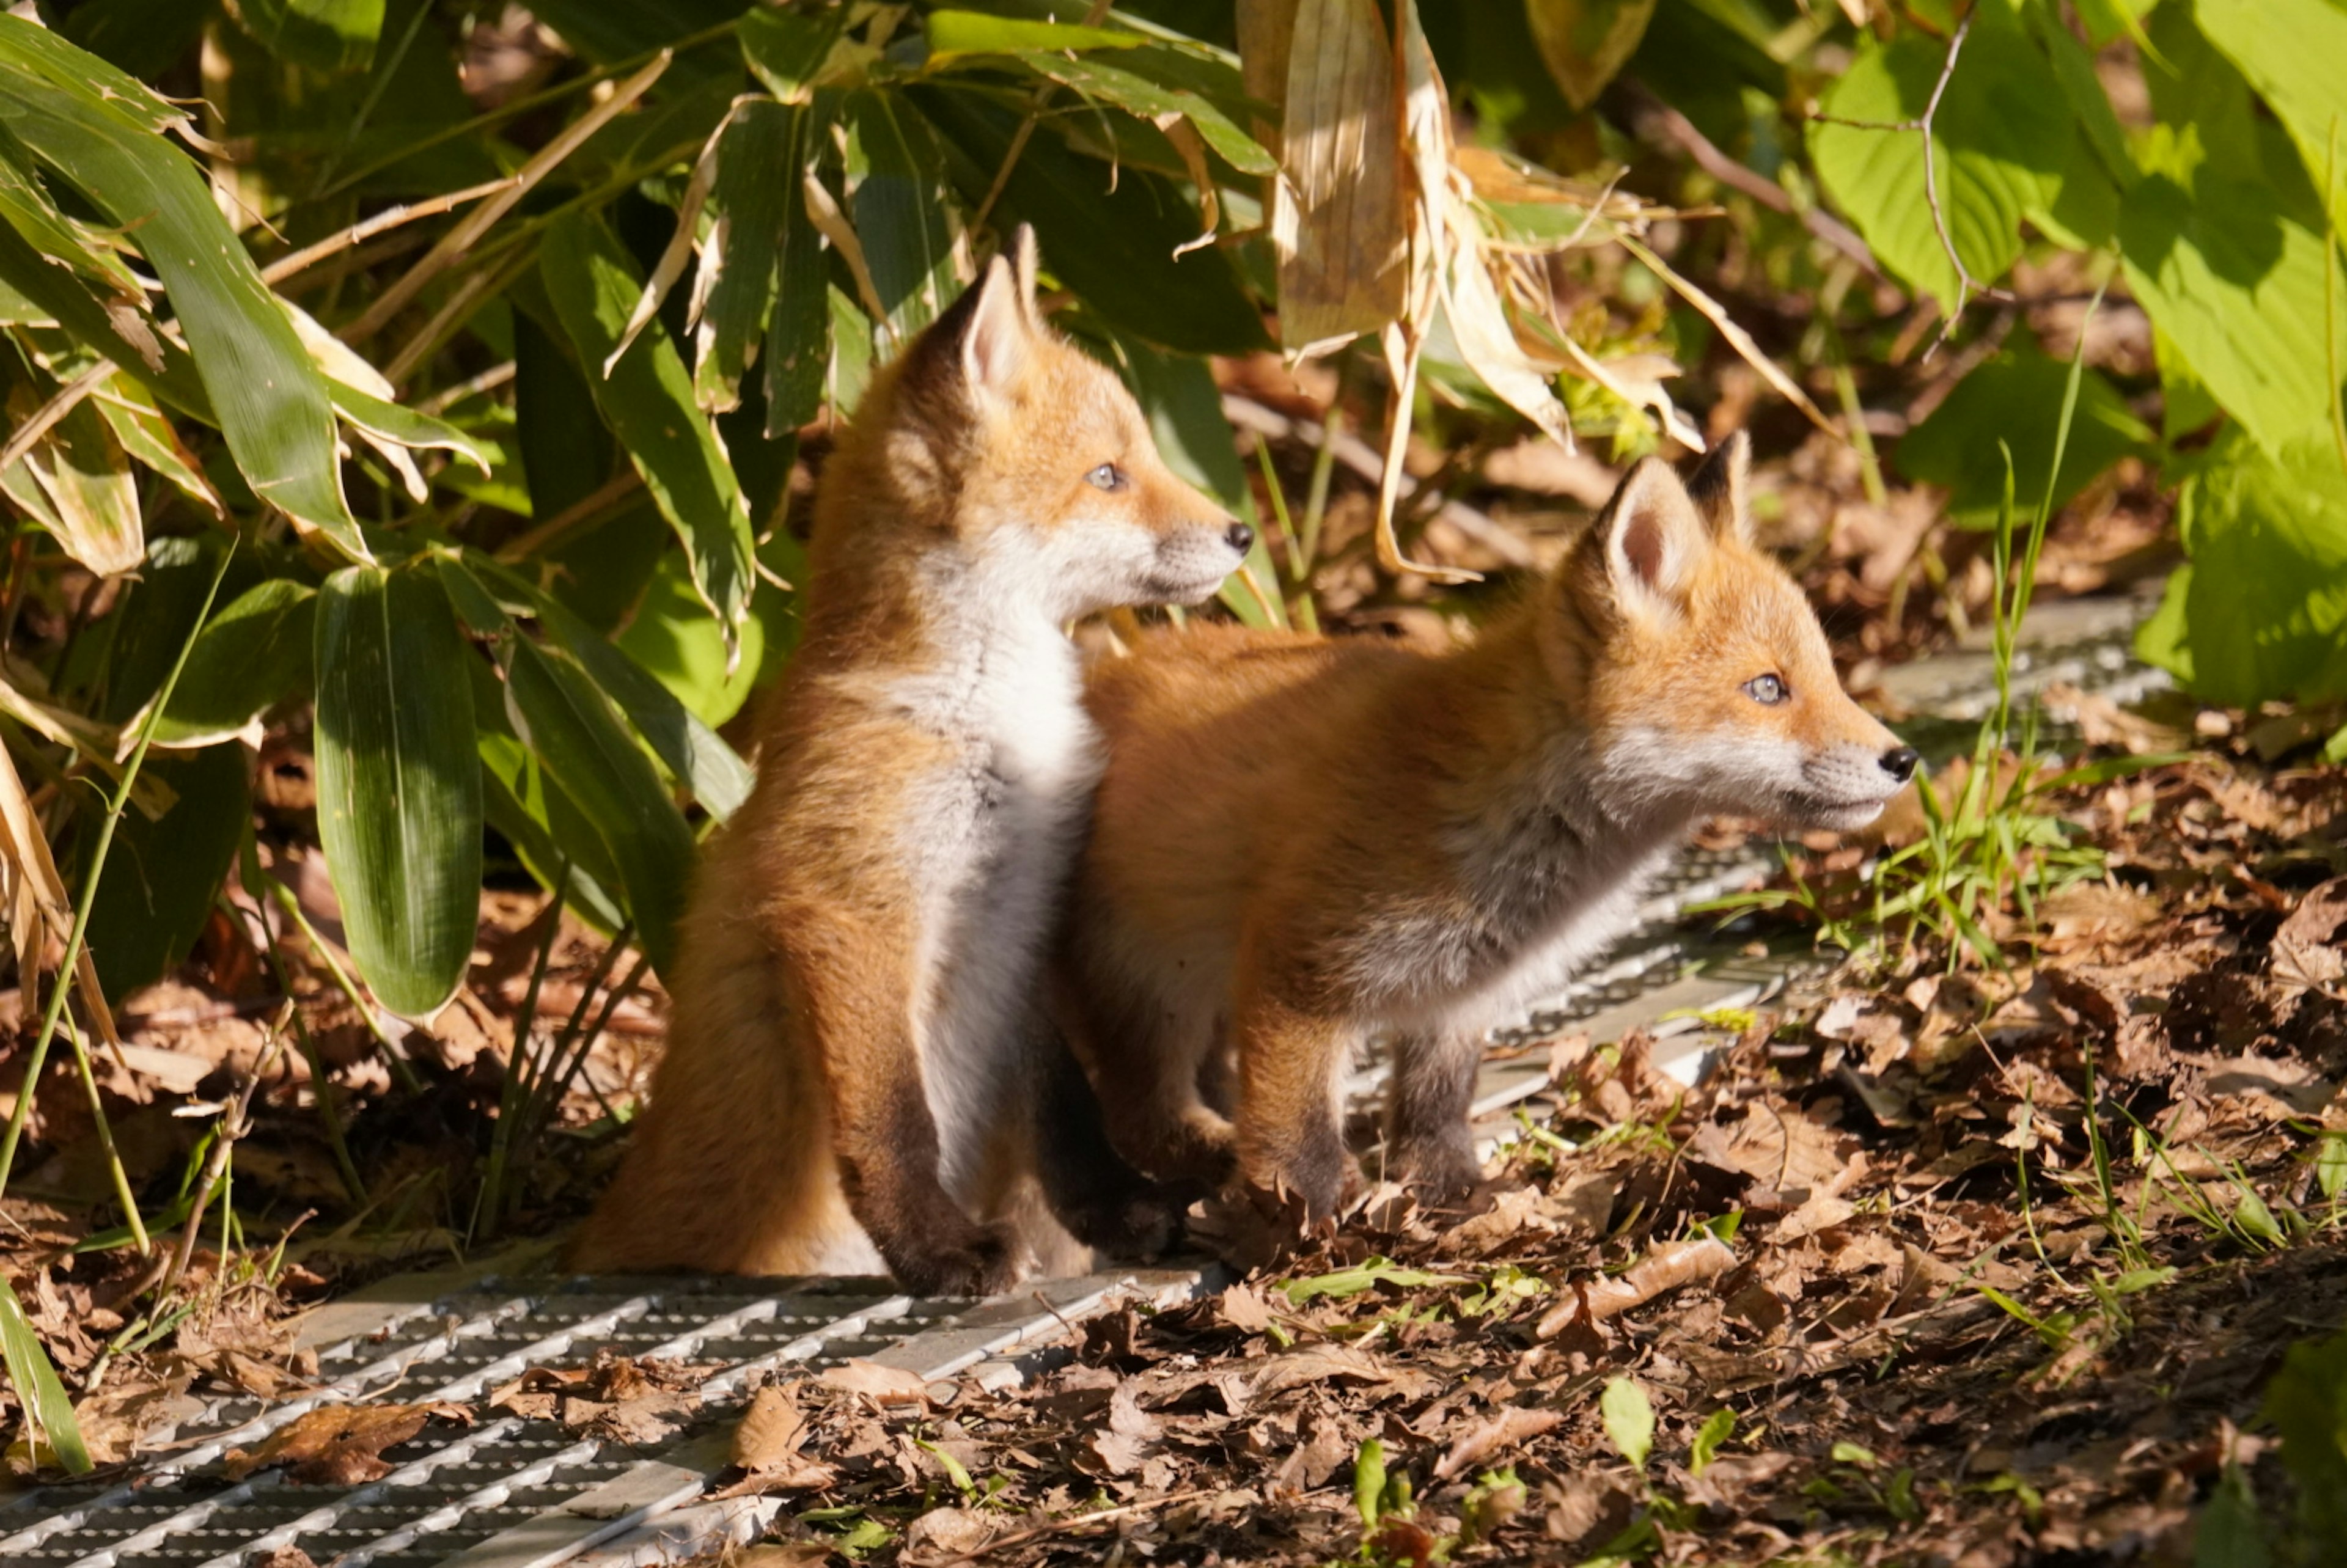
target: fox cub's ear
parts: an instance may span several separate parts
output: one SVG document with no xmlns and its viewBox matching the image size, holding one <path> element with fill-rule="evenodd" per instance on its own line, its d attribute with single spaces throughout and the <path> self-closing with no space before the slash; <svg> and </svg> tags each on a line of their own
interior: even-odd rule
<svg viewBox="0 0 2347 1568">
<path fill-rule="evenodd" d="M 1011 261 L 999 254 L 989 261 L 961 336 L 961 364 L 965 384 L 973 397 L 981 400 L 1007 397 L 1032 353 L 1035 338 L 1032 308 Z"/>
<path fill-rule="evenodd" d="M 1716 445 L 1686 485 L 1687 495 L 1696 512 L 1717 539 L 1750 543 L 1751 522 L 1747 501 L 1749 444 L 1747 435 L 1740 429 Z"/>
<path fill-rule="evenodd" d="M 1711 547 L 1711 537 L 1687 490 L 1663 459 L 1651 456 L 1640 460 L 1626 477 L 1597 522 L 1604 542 L 1606 576 L 1618 604 L 1651 614 L 1676 614 L 1697 558 Z"/>
</svg>

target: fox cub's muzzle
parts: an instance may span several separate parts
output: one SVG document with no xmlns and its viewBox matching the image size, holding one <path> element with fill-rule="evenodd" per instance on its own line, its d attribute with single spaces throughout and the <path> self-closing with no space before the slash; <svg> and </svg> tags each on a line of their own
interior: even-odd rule
<svg viewBox="0 0 2347 1568">
<path fill-rule="evenodd" d="M 1223 582 L 1240 564 L 1254 543 L 1255 529 L 1242 522 L 1225 518 L 1212 522 L 1185 525 L 1166 531 L 1158 541 L 1155 565 L 1163 600 L 1194 605 L 1211 598 Z"/>
</svg>

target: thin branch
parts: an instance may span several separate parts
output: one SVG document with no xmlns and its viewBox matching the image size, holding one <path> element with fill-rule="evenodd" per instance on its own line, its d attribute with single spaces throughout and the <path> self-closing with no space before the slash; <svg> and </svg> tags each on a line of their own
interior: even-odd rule
<svg viewBox="0 0 2347 1568">
<path fill-rule="evenodd" d="M 1928 360 L 1952 333 L 1973 296 L 2005 301 L 2014 298 L 2009 292 L 1982 282 L 1970 271 L 1955 244 L 1942 200 L 1932 139 L 1936 118 L 1972 26 L 1973 14 L 1969 8 L 1951 35 L 1939 75 L 1920 117 L 1901 121 L 1874 121 L 1855 119 L 1813 111 L 1808 117 L 1815 122 L 1859 129 L 1917 133 L 1922 138 L 1925 197 L 1937 238 L 1957 280 L 1957 296 L 1947 313 L 1938 338 L 1924 357 Z"/>
<path fill-rule="evenodd" d="M 267 265 L 260 271 L 262 281 L 273 285 L 297 275 L 321 261 L 390 230 L 447 211 L 457 206 L 514 187 L 520 180 L 518 175 L 476 185 L 464 190 L 410 204 L 395 206 Z"/>
<path fill-rule="evenodd" d="M 1881 266 L 1864 240 L 1836 218 L 1813 204 L 1798 205 L 1783 187 L 1724 152 L 1680 111 L 1658 100 L 1640 112 L 1641 129 L 1650 127 L 1657 137 L 1678 147 L 1714 179 L 1779 213 L 1796 217 L 1812 235 L 1852 261 L 1870 277 L 1882 278 Z"/>
</svg>

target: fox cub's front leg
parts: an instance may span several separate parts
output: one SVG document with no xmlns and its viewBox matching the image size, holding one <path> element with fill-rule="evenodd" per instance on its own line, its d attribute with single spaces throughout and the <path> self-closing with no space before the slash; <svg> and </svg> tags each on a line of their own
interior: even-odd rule
<svg viewBox="0 0 2347 1568">
<path fill-rule="evenodd" d="M 1481 1038 L 1464 1031 L 1449 1034 L 1409 1034 L 1396 1040 L 1388 1110 L 1386 1176 L 1413 1187 L 1422 1199 L 1440 1202 L 1466 1195 L 1481 1179 L 1481 1164 L 1475 1155 L 1470 1119 L 1481 1050 Z"/>
<path fill-rule="evenodd" d="M 1019 1260 L 1010 1230 L 972 1220 L 941 1184 L 938 1134 L 928 1100 L 909 1009 L 910 983 L 887 983 L 892 966 L 872 964 L 867 958 L 848 973 L 846 965 L 816 962 L 803 967 L 798 989 L 806 1027 L 821 1050 L 844 1194 L 855 1215 L 899 1281 L 922 1294 L 987 1296 L 1007 1288 L 1016 1280 Z M 851 941 L 833 950 L 869 955 L 872 946 Z"/>
</svg>

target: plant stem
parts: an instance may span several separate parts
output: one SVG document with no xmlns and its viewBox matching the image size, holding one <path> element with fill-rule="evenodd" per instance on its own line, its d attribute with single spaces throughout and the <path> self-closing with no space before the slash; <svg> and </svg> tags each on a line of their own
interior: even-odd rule
<svg viewBox="0 0 2347 1568">
<path fill-rule="evenodd" d="M 67 940 L 28 1061 L 16 1104 L 0 1138 L 0 1194 L 5 1195 L 22 1134 L 70 989 L 70 979 L 86 943 L 90 914 L 118 826 L 149 750 L 154 728 L 169 702 L 198 636 L 209 620 L 218 591 L 236 550 L 237 541 L 232 538 L 221 553 L 190 634 L 142 720 L 137 740 L 101 818 Z M 129 1213 L 134 1229 L 141 1225 L 135 1207 Z M 82 1066 L 86 1079 L 89 1072 L 85 1057 Z"/>
</svg>

